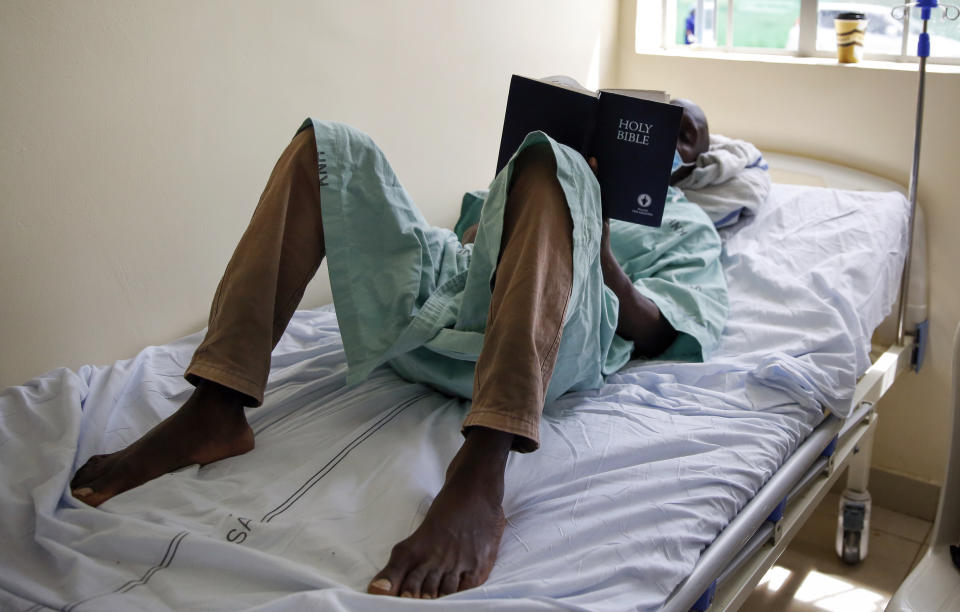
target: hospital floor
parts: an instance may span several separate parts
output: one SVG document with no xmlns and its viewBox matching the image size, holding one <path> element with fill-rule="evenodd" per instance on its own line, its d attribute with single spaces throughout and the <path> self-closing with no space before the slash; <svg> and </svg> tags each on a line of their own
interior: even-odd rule
<svg viewBox="0 0 960 612">
<path fill-rule="evenodd" d="M 817 508 L 776 564 L 765 576 L 741 608 L 742 612 L 882 612 L 897 588 L 925 551 L 932 527 L 930 522 L 873 505 L 871 512 L 871 531 L 867 558 L 860 565 L 848 566 L 839 559 L 833 550 L 839 500 L 838 494 L 830 493 Z"/>
</svg>

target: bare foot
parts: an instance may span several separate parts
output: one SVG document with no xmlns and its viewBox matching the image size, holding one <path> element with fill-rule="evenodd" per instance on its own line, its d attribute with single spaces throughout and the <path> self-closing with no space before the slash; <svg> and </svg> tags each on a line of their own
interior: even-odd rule
<svg viewBox="0 0 960 612">
<path fill-rule="evenodd" d="M 464 444 L 448 469 L 446 482 L 431 505 L 421 525 L 411 536 L 394 547 L 387 565 L 369 584 L 368 593 L 430 599 L 475 587 L 485 582 L 494 565 L 505 523 L 502 507 L 504 471 L 513 435 L 476 426 L 471 429 Z"/>
<path fill-rule="evenodd" d="M 71 482 L 72 493 L 77 499 L 95 507 L 112 497 L 162 475 L 188 465 L 205 464 L 247 452 L 254 447 L 253 432 L 245 418 L 240 394 L 216 383 L 202 382 L 182 407 L 125 449 L 106 455 L 94 455 L 78 470 Z"/>
</svg>

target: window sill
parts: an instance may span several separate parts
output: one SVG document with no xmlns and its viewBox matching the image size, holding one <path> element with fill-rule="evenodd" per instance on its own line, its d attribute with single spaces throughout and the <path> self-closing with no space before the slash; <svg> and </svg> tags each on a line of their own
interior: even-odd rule
<svg viewBox="0 0 960 612">
<path fill-rule="evenodd" d="M 702 50 L 683 48 L 670 48 L 672 49 L 639 50 L 635 52 L 639 55 L 644 55 L 664 57 L 697 58 L 739 62 L 769 63 L 820 66 L 833 66 L 839 69 L 861 69 L 918 72 L 918 63 L 914 61 L 863 60 L 859 63 L 841 64 L 833 57 L 802 57 L 786 54 L 708 50 Z M 960 65 L 927 62 L 926 69 L 927 73 L 960 74 Z"/>
</svg>

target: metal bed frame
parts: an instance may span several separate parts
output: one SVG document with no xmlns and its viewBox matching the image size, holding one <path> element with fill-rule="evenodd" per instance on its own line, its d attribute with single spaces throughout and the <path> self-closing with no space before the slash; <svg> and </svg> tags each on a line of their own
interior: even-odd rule
<svg viewBox="0 0 960 612">
<path fill-rule="evenodd" d="M 869 527 L 869 496 L 867 489 L 873 442 L 878 416 L 874 406 L 903 372 L 913 369 L 919 358 L 917 347 L 925 344 L 913 336 L 904 335 L 885 350 L 873 351 L 879 355 L 857 384 L 852 401 L 854 412 L 845 420 L 829 414 L 702 554 L 692 573 L 673 592 L 661 610 L 668 612 L 735 610 L 741 606 L 769 568 L 773 565 L 845 469 L 849 469 L 845 497 L 866 501 L 846 503 L 838 520 L 837 553 L 849 562 L 858 562 L 866 556 Z M 853 189 L 884 189 L 903 192 L 902 186 L 859 172 L 792 156 L 764 153 L 777 182 L 808 184 Z M 901 303 L 898 314 L 898 330 L 904 330 L 906 290 L 909 286 L 910 272 L 908 258 L 901 282 Z M 911 231 L 908 252 L 912 247 L 913 211 L 911 211 Z"/>
</svg>

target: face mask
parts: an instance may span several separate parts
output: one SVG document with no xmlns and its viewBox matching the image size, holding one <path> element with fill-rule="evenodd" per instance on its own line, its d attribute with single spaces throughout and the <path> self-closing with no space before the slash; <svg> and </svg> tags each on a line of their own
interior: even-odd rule
<svg viewBox="0 0 960 612">
<path fill-rule="evenodd" d="M 675 149 L 674 158 L 673 160 L 671 174 L 675 173 L 680 168 L 692 167 L 696 165 L 696 162 L 683 162 L 682 158 L 680 155 L 679 150 Z"/>
</svg>

